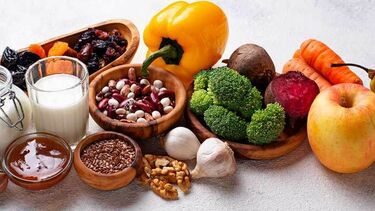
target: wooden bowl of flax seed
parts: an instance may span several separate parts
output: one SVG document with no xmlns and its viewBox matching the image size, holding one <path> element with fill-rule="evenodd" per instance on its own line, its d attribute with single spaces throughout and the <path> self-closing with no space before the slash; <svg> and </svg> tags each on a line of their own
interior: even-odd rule
<svg viewBox="0 0 375 211">
<path fill-rule="evenodd" d="M 81 180 L 92 187 L 101 190 L 113 190 L 121 188 L 129 184 L 136 176 L 142 162 L 142 153 L 140 148 L 136 142 L 128 136 L 114 132 L 100 132 L 88 136 L 79 143 L 74 152 L 74 166 Z"/>
</svg>

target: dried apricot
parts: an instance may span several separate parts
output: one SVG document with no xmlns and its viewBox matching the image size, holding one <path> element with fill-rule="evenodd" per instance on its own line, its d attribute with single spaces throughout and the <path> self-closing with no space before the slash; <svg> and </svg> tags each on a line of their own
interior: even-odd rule
<svg viewBox="0 0 375 211">
<path fill-rule="evenodd" d="M 64 55 L 64 54 L 69 48 L 69 47 L 68 43 L 59 41 L 58 41 L 54 43 L 52 47 L 48 52 L 48 56 L 60 56 Z"/>
<path fill-rule="evenodd" d="M 38 55 L 41 58 L 45 58 L 46 56 L 45 50 L 43 48 L 40 44 L 31 44 L 30 46 L 29 44 L 28 51 Z"/>
</svg>

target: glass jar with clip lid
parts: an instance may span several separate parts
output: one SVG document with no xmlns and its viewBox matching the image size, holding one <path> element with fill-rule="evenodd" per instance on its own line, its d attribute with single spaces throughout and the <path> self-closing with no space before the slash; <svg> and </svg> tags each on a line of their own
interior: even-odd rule
<svg viewBox="0 0 375 211">
<path fill-rule="evenodd" d="M 10 143 L 12 141 L 23 134 L 28 128 L 30 124 L 31 120 L 31 106 L 29 100 L 27 96 L 21 89 L 16 86 L 12 84 L 12 77 L 10 72 L 4 67 L 0 65 L 0 157 L 1 159 L 6 148 Z"/>
</svg>

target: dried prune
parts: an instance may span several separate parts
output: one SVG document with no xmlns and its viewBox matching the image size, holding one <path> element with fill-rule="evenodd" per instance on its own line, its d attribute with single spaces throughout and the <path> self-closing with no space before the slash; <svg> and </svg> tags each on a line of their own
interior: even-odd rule
<svg viewBox="0 0 375 211">
<path fill-rule="evenodd" d="M 80 42 L 86 43 L 90 42 L 95 38 L 96 38 L 95 30 L 93 28 L 89 28 L 88 30 L 83 33 L 82 34 L 80 37 Z"/>
<path fill-rule="evenodd" d="M 18 54 L 18 60 L 17 64 L 27 68 L 34 63 L 40 59 L 40 57 L 36 54 L 32 53 L 28 51 L 24 51 L 19 53 Z"/>
<path fill-rule="evenodd" d="M 99 60 L 98 56 L 94 53 L 90 59 L 87 63 L 87 67 L 90 74 L 94 72 L 100 68 L 99 65 Z"/>
<path fill-rule="evenodd" d="M 24 67 L 20 65 L 17 65 L 15 71 L 10 71 L 12 76 L 13 81 L 13 85 L 14 84 L 23 90 L 26 90 L 25 75 L 27 69 Z"/>
<path fill-rule="evenodd" d="M 87 62 L 90 58 L 93 52 L 93 48 L 91 44 L 90 43 L 86 43 L 83 47 L 78 54 L 77 58 L 84 62 Z"/>
<path fill-rule="evenodd" d="M 92 44 L 94 48 L 94 50 L 95 50 L 99 53 L 103 53 L 107 47 L 108 45 L 109 44 L 105 41 L 101 40 L 94 40 L 93 42 L 92 40 Z"/>
<path fill-rule="evenodd" d="M 1 60 L 1 65 L 2 65 L 10 70 L 16 68 L 17 61 L 18 59 L 18 55 L 16 51 L 11 49 L 12 48 L 6 47 L 3 53 Z"/>
</svg>

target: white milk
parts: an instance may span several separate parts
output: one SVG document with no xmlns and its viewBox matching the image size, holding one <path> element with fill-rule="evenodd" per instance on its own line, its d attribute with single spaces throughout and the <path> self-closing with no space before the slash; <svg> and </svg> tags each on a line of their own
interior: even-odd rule
<svg viewBox="0 0 375 211">
<path fill-rule="evenodd" d="M 88 109 L 88 96 L 83 89 L 81 85 L 68 89 L 81 82 L 80 79 L 76 76 L 65 74 L 56 74 L 41 78 L 33 85 L 37 88 L 44 90 L 54 91 L 50 92 L 37 91 L 35 99 L 31 100 L 32 104 L 34 122 L 37 130 L 55 134 L 65 139 L 68 143 L 72 144 L 77 142 L 85 136 L 86 132 L 89 114 Z"/>
<path fill-rule="evenodd" d="M 24 120 L 22 121 L 24 129 L 21 131 L 16 128 L 9 128 L 6 123 L 5 123 L 0 120 L 0 161 L 3 156 L 3 154 L 6 148 L 12 141 L 20 136 L 27 131 L 30 124 L 31 118 L 31 108 L 29 100 L 26 94 L 20 89 L 17 86 L 13 85 L 11 89 L 12 90 L 16 93 L 17 98 L 19 99 L 23 109 L 24 113 Z M 8 96 L 7 96 L 3 99 L 5 99 L 5 103 L 3 107 L 4 112 L 8 115 L 11 120 L 14 121 L 18 119 L 17 111 L 16 110 L 14 106 L 12 101 L 11 100 L 10 101 Z M 6 118 L 5 117 L 1 112 L 0 115 L 2 118 Z M 0 83 L 0 87 L 2 85 L 1 81 Z"/>
</svg>

